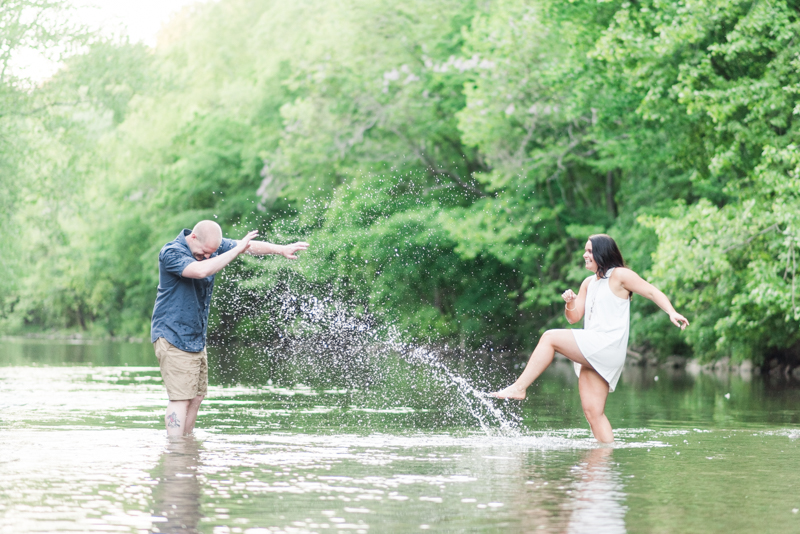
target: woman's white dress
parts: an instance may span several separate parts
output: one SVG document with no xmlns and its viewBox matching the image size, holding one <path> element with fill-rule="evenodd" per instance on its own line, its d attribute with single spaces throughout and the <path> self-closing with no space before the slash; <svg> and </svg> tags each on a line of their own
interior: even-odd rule
<svg viewBox="0 0 800 534">
<path fill-rule="evenodd" d="M 609 287 L 609 278 L 614 268 L 612 268 L 599 280 L 594 276 L 588 287 L 585 305 L 584 328 L 571 330 L 582 354 L 591 365 L 609 383 L 609 390 L 613 392 L 620 377 L 626 356 L 630 321 L 630 298 L 624 299 L 614 294 Z M 579 377 L 582 365 L 575 363 L 575 372 Z"/>
</svg>

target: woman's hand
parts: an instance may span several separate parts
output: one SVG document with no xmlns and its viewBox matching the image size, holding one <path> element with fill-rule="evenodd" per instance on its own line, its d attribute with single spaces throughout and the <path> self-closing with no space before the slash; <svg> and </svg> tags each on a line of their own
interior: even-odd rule
<svg viewBox="0 0 800 534">
<path fill-rule="evenodd" d="M 569 289 L 562 293 L 562 297 L 566 303 L 569 303 L 573 301 L 577 298 L 577 295 L 570 289 Z"/>
<path fill-rule="evenodd" d="M 582 318 L 584 314 L 584 307 L 587 290 L 590 278 L 588 276 L 583 282 L 577 295 L 570 289 L 565 290 L 561 295 L 565 302 L 565 315 L 567 320 L 570 324 L 574 324 Z"/>
<path fill-rule="evenodd" d="M 685 317 L 678 313 L 674 311 L 668 315 L 672 323 L 684 330 L 689 324 L 688 320 Z"/>
</svg>

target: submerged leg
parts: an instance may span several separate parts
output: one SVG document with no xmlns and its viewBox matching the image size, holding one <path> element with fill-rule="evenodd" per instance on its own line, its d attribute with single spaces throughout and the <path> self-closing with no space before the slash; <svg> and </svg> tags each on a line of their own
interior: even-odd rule
<svg viewBox="0 0 800 534">
<path fill-rule="evenodd" d="M 609 391 L 609 386 L 605 379 L 590 367 L 584 366 L 581 370 L 579 381 L 579 389 L 582 407 L 586 418 L 596 439 L 603 443 L 609 443 L 614 441 L 613 430 L 604 412 L 605 405 Z"/>
<path fill-rule="evenodd" d="M 540 339 L 524 370 L 515 383 L 508 387 L 491 395 L 498 398 L 506 398 L 522 400 L 526 397 L 526 390 L 533 382 L 550 364 L 553 360 L 556 352 L 562 354 L 573 361 L 591 368 L 587 360 L 583 357 L 571 331 L 566 329 L 546 331 Z"/>
<path fill-rule="evenodd" d="M 179 400 L 177 401 L 169 401 L 166 411 L 165 418 L 165 424 L 168 436 L 183 436 L 187 417 L 187 413 L 190 402 L 189 400 Z"/>
<path fill-rule="evenodd" d="M 189 434 L 193 432 L 199 409 L 200 405 L 204 398 L 204 395 L 199 395 L 192 399 L 189 403 L 186 416 L 186 423 L 184 429 L 184 434 Z"/>
</svg>

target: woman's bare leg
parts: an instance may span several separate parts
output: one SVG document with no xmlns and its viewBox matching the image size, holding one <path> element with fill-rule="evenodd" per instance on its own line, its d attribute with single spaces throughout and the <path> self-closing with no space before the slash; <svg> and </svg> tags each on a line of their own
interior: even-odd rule
<svg viewBox="0 0 800 534">
<path fill-rule="evenodd" d="M 583 411 L 595 437 L 599 442 L 609 443 L 614 441 L 613 430 L 604 412 L 605 405 L 609 391 L 609 386 L 605 379 L 591 367 L 583 366 L 579 378 L 579 390 Z"/>
<path fill-rule="evenodd" d="M 506 398 L 522 400 L 526 397 L 526 390 L 552 362 L 556 352 L 562 354 L 571 360 L 585 366 L 592 367 L 582 355 L 571 330 L 563 329 L 546 331 L 540 339 L 525 368 L 515 383 L 508 387 L 491 395 L 498 398 Z"/>
</svg>

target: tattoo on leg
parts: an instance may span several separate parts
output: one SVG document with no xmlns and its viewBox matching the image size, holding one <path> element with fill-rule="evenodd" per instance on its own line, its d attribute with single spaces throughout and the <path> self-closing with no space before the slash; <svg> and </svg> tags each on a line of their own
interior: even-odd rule
<svg viewBox="0 0 800 534">
<path fill-rule="evenodd" d="M 179 428 L 180 426 L 180 422 L 175 411 L 167 416 L 167 427 L 170 428 Z"/>
</svg>

